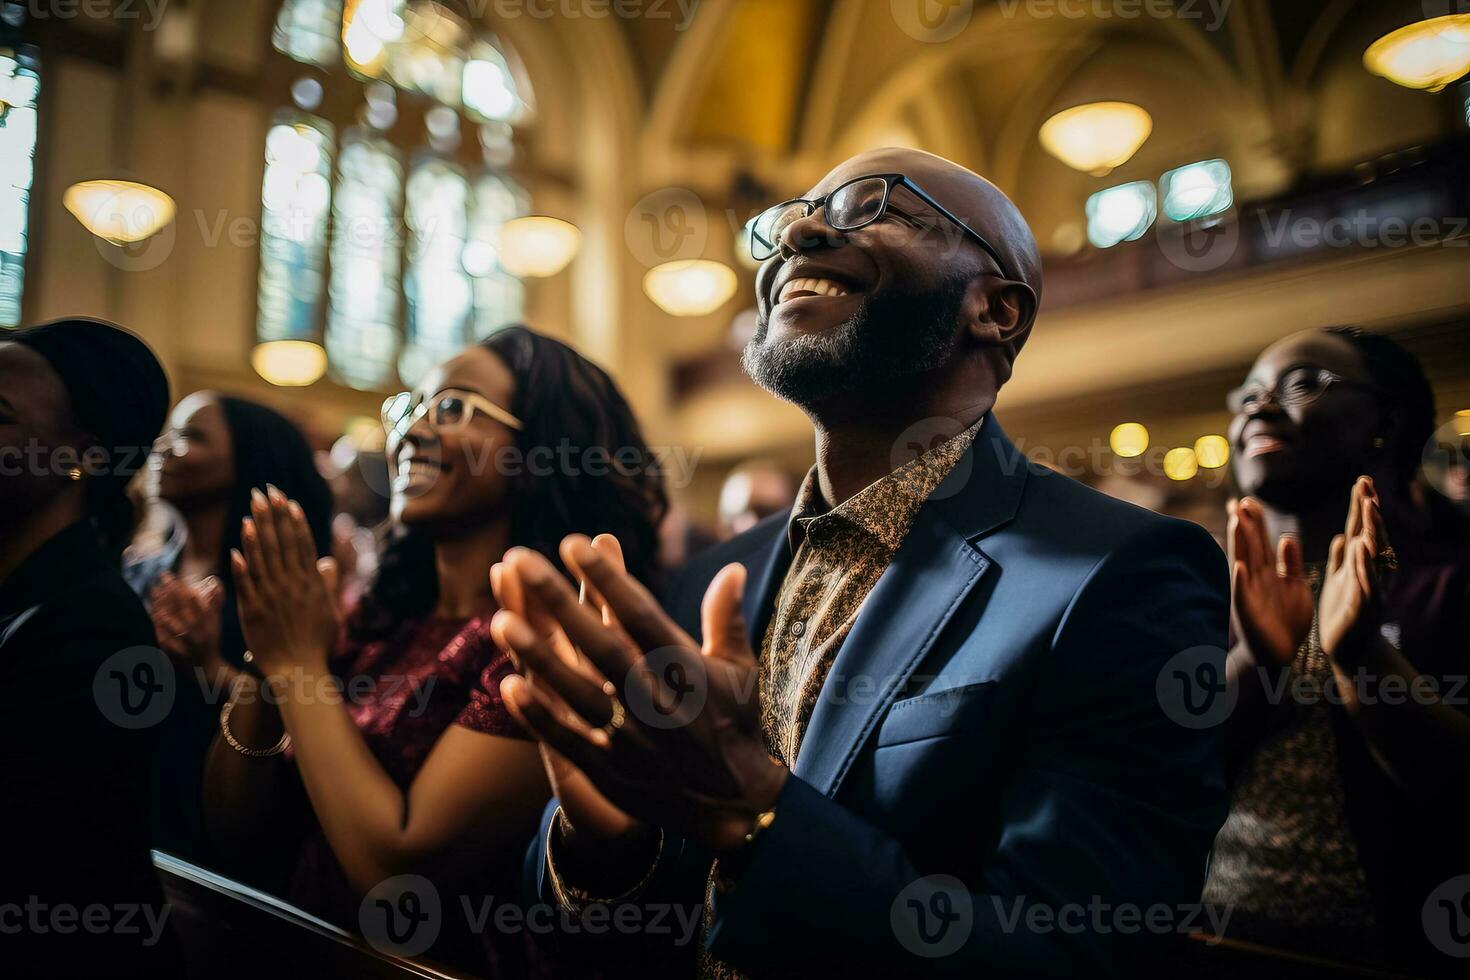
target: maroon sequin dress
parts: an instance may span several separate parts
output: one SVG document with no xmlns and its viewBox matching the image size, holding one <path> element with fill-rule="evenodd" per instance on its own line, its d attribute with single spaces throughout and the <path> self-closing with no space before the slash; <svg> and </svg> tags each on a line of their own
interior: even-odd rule
<svg viewBox="0 0 1470 980">
<path fill-rule="evenodd" d="M 528 737 L 507 712 L 499 694 L 500 681 L 514 671 L 509 659 L 490 639 L 488 618 L 424 618 L 408 621 L 386 637 L 361 645 L 341 639 L 331 661 L 332 670 L 343 682 L 347 708 L 373 754 L 399 788 L 406 792 L 440 737 L 452 724 L 490 735 L 524 739 Z M 313 824 L 302 844 L 289 891 L 290 902 L 305 910 L 357 933 L 361 896 L 351 887 L 319 825 Z M 521 852 L 487 858 L 481 868 L 469 869 L 456 881 L 455 892 L 501 896 L 514 893 Z M 467 965 L 466 959 L 477 959 L 483 971 L 486 957 L 499 958 L 465 930 L 459 936 L 449 929 L 428 957 Z M 447 911 L 459 909 L 448 890 L 441 889 Z M 446 921 L 464 917 L 447 915 Z"/>
</svg>

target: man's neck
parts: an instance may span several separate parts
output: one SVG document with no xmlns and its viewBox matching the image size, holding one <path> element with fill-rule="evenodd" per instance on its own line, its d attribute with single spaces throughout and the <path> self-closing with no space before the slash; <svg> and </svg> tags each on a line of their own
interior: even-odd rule
<svg viewBox="0 0 1470 980">
<path fill-rule="evenodd" d="M 901 447 L 897 445 L 899 439 L 917 435 L 925 450 L 929 449 L 928 441 L 936 434 L 956 435 L 978 422 L 993 407 L 994 397 L 988 393 L 980 399 L 958 399 L 904 400 L 893 413 L 869 413 L 855 417 L 841 418 L 811 412 L 815 429 L 817 482 L 822 498 L 829 507 L 835 507 L 894 470 L 894 459 Z M 927 420 L 936 420 L 932 427 L 920 424 Z M 949 419 L 959 424 L 955 429 Z M 924 431 L 915 434 L 915 427 Z"/>
<path fill-rule="evenodd" d="M 435 561 L 439 595 L 434 615 L 447 618 L 464 618 L 487 614 L 496 607 L 489 582 L 489 571 L 492 564 L 500 560 L 508 546 L 508 527 L 506 522 L 498 521 L 467 533 L 435 540 Z"/>
</svg>

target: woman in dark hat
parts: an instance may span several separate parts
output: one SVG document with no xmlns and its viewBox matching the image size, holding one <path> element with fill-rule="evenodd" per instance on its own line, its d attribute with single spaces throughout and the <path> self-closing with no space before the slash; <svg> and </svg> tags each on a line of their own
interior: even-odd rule
<svg viewBox="0 0 1470 980">
<path fill-rule="evenodd" d="M 9 843 L 0 880 L 0 904 L 16 904 L 25 912 L 20 932 L 4 940 L 5 971 L 14 975 L 105 976 L 167 976 L 176 965 L 162 895 L 149 859 L 145 800 L 153 725 L 168 709 L 169 683 L 148 616 L 119 573 L 118 557 L 133 525 L 125 485 L 142 465 L 166 415 L 169 389 L 163 371 L 145 344 L 123 329 L 91 320 L 64 320 L 0 336 L 0 462 L 4 491 L 0 514 L 0 771 L 5 779 Z"/>
</svg>

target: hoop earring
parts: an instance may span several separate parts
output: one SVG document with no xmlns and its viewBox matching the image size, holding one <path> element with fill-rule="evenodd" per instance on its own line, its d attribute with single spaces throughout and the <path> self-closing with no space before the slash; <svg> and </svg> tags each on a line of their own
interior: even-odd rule
<svg viewBox="0 0 1470 980">
<path fill-rule="evenodd" d="M 66 472 L 69 479 L 73 481 L 80 481 L 83 476 L 83 472 L 80 467 L 72 467 Z"/>
<path fill-rule="evenodd" d="M 1380 436 L 1373 439 L 1373 448 L 1382 450 L 1386 445 L 1386 441 L 1384 437 Z"/>
</svg>

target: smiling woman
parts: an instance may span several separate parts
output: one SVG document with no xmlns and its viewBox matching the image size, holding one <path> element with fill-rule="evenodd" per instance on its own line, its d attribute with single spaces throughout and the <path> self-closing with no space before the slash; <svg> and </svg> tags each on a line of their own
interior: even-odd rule
<svg viewBox="0 0 1470 980">
<path fill-rule="evenodd" d="M 295 905 L 354 929 L 363 895 L 397 874 L 420 874 L 434 881 L 443 897 L 515 894 L 513 878 L 526 836 L 550 793 L 537 751 L 500 702 L 499 683 L 513 668 L 487 633 L 496 606 L 488 578 L 490 566 L 514 544 L 554 557 L 556 544 L 570 532 L 617 533 L 639 578 L 653 581 L 656 527 L 665 507 L 660 474 L 647 468 L 529 467 L 518 463 L 549 447 L 562 462 L 594 449 L 609 459 L 650 458 L 635 419 L 609 376 L 564 345 L 521 327 L 511 327 L 431 368 L 416 391 L 389 398 L 384 410 L 394 526 L 372 585 L 356 607 L 339 616 L 332 602 L 335 568 L 328 560 L 317 567 L 304 543 L 300 508 L 273 488 L 256 496 L 232 565 L 242 584 L 242 619 L 255 668 L 279 695 L 279 708 L 260 697 L 253 677 L 235 693 L 212 753 L 206 800 L 212 825 L 245 867 L 260 866 L 260 846 L 293 858 L 288 893 Z M 500 937 L 485 948 L 453 919 L 426 955 L 478 972 L 505 973 L 525 954 L 517 937 Z M 314 693 L 330 674 L 351 694 L 346 703 Z M 302 836 L 283 842 L 282 826 L 303 826 Z"/>
</svg>

